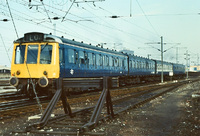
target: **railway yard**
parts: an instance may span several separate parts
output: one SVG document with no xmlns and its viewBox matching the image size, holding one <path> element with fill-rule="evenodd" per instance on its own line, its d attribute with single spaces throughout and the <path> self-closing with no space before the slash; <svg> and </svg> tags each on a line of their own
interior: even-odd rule
<svg viewBox="0 0 200 136">
<path fill-rule="evenodd" d="M 187 1 L 162 1 L 148 1 L 130 0 L 126 1 L 102 0 L 53 0 L 49 1 L 23 0 L 0 1 L 1 18 L 0 49 L 1 53 L 0 74 L 0 136 L 119 136 L 200 136 L 200 68 L 199 49 L 198 27 L 199 9 L 200 1 L 191 2 Z"/>
<path fill-rule="evenodd" d="M 156 83 L 146 85 L 144 84 L 137 86 L 128 86 L 120 88 L 110 89 L 111 102 L 108 97 L 104 100 L 108 103 L 107 105 L 103 102 L 104 107 L 99 107 L 100 112 L 99 116 L 98 113 L 94 114 L 94 110 L 99 98 L 102 96 L 101 91 L 79 94 L 81 95 L 71 95 L 66 98 L 72 111 L 68 117 L 63 109 L 63 104 L 61 100 L 57 102 L 54 110 L 50 112 L 51 116 L 45 124 L 38 124 L 38 119 L 36 115 L 41 114 L 37 103 L 35 99 L 31 101 L 24 96 L 25 95 L 16 94 L 16 90 L 9 86 L 6 80 L 0 80 L 0 86 L 1 90 L 0 97 L 0 135 L 45 135 L 98 135 L 117 136 L 115 135 L 124 136 L 144 136 L 148 135 L 152 136 L 165 135 L 191 135 L 195 136 L 200 135 L 200 119 L 199 115 L 200 111 L 200 85 L 199 87 L 200 82 L 199 77 L 192 78 L 192 77 L 187 80 L 183 80 L 167 82 L 162 84 Z M 39 97 L 44 112 L 50 100 L 43 96 L 44 97 Z"/>
</svg>

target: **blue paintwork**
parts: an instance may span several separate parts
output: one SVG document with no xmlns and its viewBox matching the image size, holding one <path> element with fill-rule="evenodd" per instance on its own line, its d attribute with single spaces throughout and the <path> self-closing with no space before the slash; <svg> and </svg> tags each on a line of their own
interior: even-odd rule
<svg viewBox="0 0 200 136">
<path fill-rule="evenodd" d="M 155 63 L 154 61 L 149 59 L 136 56 L 129 55 L 129 75 L 133 76 L 138 75 L 150 75 L 155 74 Z M 131 62 L 132 60 L 132 66 L 131 64 L 130 60 Z"/>
<path fill-rule="evenodd" d="M 141 57 L 130 55 L 125 54 L 123 53 L 94 46 L 74 41 L 75 40 L 70 40 L 62 38 L 59 39 L 61 39 L 63 43 L 59 45 L 61 47 L 59 48 L 63 50 L 63 62 L 60 63 L 60 76 L 63 77 L 67 77 L 71 78 L 76 77 L 92 77 L 113 76 L 124 76 L 128 75 L 132 76 L 145 75 L 152 75 L 156 74 L 160 75 L 161 73 L 161 68 L 159 68 L 161 65 L 161 61 L 157 60 L 153 60 Z M 95 55 L 96 57 L 96 54 L 101 54 L 101 56 L 106 56 L 109 58 L 109 62 L 110 64 L 110 57 L 112 57 L 124 60 L 124 64 L 120 66 L 113 66 L 109 64 L 109 66 L 97 65 L 91 65 L 87 62 L 89 58 L 88 54 L 91 53 Z M 163 69 L 164 76 L 165 75 L 169 75 L 169 71 L 170 72 L 174 71 L 175 74 L 183 73 L 186 71 L 183 68 L 184 65 L 174 64 L 166 62 L 163 62 L 164 71 Z M 79 53 L 79 50 L 83 52 L 87 55 L 86 59 L 81 60 L 85 63 L 84 64 L 80 63 L 80 60 L 76 60 L 75 59 L 76 63 L 69 63 L 68 58 L 68 49 L 72 49 L 75 53 Z M 175 70 L 175 66 L 178 67 L 182 67 L 178 69 L 180 70 Z"/>
<path fill-rule="evenodd" d="M 93 46 L 85 43 L 67 39 L 62 37 L 52 36 L 54 35 L 35 32 L 31 32 L 31 33 L 24 34 L 26 38 L 20 38 L 15 41 L 15 43 L 36 42 L 58 42 L 59 44 L 60 73 L 60 77 L 67 77 L 71 78 L 76 77 L 91 77 L 114 76 L 124 76 L 128 75 L 132 76 L 143 75 L 152 75 L 156 74 L 161 75 L 161 61 L 157 60 L 153 60 L 141 57 L 130 55 L 123 53 L 111 50 Z M 185 65 L 163 62 L 163 71 L 164 75 L 169 75 L 169 73 L 173 71 L 173 74 L 185 74 Z M 98 61 L 97 66 L 96 64 L 88 63 L 90 57 L 93 58 L 93 55 L 102 59 L 102 60 L 109 59 L 109 65 L 107 64 L 101 65 L 100 59 L 94 59 Z M 73 52 L 74 54 L 75 61 L 69 63 L 69 56 L 68 58 L 70 52 Z M 111 64 L 112 56 L 114 59 L 113 64 Z M 72 50 L 68 53 L 69 48 Z M 38 37 L 35 40 L 34 37 Z M 105 57 L 99 57 L 103 55 Z M 134 66 L 131 64 L 134 63 Z"/>
<path fill-rule="evenodd" d="M 185 74 L 185 65 L 179 64 L 173 64 L 173 71 L 174 75 L 179 74 Z"/>
<path fill-rule="evenodd" d="M 71 77 L 69 78 L 78 77 L 93 77 L 112 76 L 120 76 L 127 75 L 128 73 L 127 56 L 122 53 L 97 47 L 80 43 L 73 41 L 68 42 L 68 40 L 62 40 L 66 42 L 65 46 L 64 44 L 60 44 L 60 49 L 62 49 L 64 53 L 64 62 L 59 64 L 61 68 L 60 75 L 62 77 Z M 124 65 L 123 67 L 119 67 L 98 65 L 91 65 L 86 62 L 89 60 L 82 60 L 85 62 L 84 64 L 80 63 L 80 60 L 76 60 L 76 63 L 69 63 L 68 54 L 68 49 L 71 49 L 76 52 L 79 53 L 79 51 L 82 51 L 86 53 L 88 57 L 88 53 L 93 53 L 94 55 L 99 54 L 100 54 L 103 56 L 113 57 L 121 59 L 124 59 Z M 66 45 L 68 44 L 72 44 L 77 46 Z"/>
<path fill-rule="evenodd" d="M 163 65 L 163 74 L 165 75 L 169 75 L 170 72 L 173 72 L 173 64 L 168 62 L 165 62 L 164 60 Z M 162 64 L 160 60 L 155 60 L 156 64 L 156 74 L 160 75 L 162 70 L 161 66 Z"/>
</svg>

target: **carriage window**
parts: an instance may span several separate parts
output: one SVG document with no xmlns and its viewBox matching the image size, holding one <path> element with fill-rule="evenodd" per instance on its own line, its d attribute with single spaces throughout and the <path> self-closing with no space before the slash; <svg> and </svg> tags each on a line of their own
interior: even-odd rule
<svg viewBox="0 0 200 136">
<path fill-rule="evenodd" d="M 68 49 L 68 59 L 69 63 L 75 63 L 75 53 L 73 49 Z"/>
<path fill-rule="evenodd" d="M 109 58 L 109 66 L 113 66 L 113 60 L 111 56 Z"/>
<path fill-rule="evenodd" d="M 88 53 L 89 65 L 93 65 L 93 60 L 92 53 Z"/>
<path fill-rule="evenodd" d="M 50 64 L 51 63 L 52 51 L 52 45 L 46 45 L 48 44 L 44 45 L 41 45 L 40 60 L 40 64 Z"/>
<path fill-rule="evenodd" d="M 119 66 L 122 67 L 122 60 L 123 59 L 119 58 Z"/>
<path fill-rule="evenodd" d="M 117 58 L 116 57 L 114 63 L 116 68 L 117 67 L 119 66 L 119 59 Z"/>
<path fill-rule="evenodd" d="M 132 68 L 132 61 L 130 59 L 129 63 L 129 67 Z"/>
<path fill-rule="evenodd" d="M 106 56 L 103 56 L 103 66 L 106 66 Z"/>
<path fill-rule="evenodd" d="M 131 63 L 132 61 L 132 68 L 135 68 L 135 61 L 132 60 Z"/>
<path fill-rule="evenodd" d="M 27 47 L 24 45 L 19 45 L 21 46 L 16 46 L 15 55 L 15 64 L 23 64 L 24 62 L 25 48 Z"/>
<path fill-rule="evenodd" d="M 103 57 L 104 56 L 100 55 L 100 66 L 104 65 L 103 64 Z"/>
<path fill-rule="evenodd" d="M 83 51 L 79 51 L 79 63 L 81 64 L 85 64 L 84 53 Z"/>
<path fill-rule="evenodd" d="M 38 50 L 38 45 L 29 45 L 28 47 L 27 60 L 27 64 L 37 64 Z"/>
<path fill-rule="evenodd" d="M 106 58 L 107 66 L 109 66 L 109 57 L 107 55 Z"/>
<path fill-rule="evenodd" d="M 145 62 L 143 62 L 143 63 L 143 67 L 145 70 L 146 66 Z"/>
<path fill-rule="evenodd" d="M 98 65 L 99 67 L 100 63 L 100 55 L 98 54 L 96 54 L 96 65 Z"/>
<path fill-rule="evenodd" d="M 93 55 L 93 65 L 96 65 L 96 58 L 95 54 L 91 54 Z"/>
<path fill-rule="evenodd" d="M 137 66 L 138 70 L 140 67 L 140 63 L 141 62 L 137 61 Z"/>
<path fill-rule="evenodd" d="M 125 67 L 125 59 L 123 59 L 122 62 L 122 67 Z"/>
<path fill-rule="evenodd" d="M 107 64 L 108 62 L 107 57 L 109 56 L 103 56 L 103 66 L 109 66 Z"/>
<path fill-rule="evenodd" d="M 149 69 L 149 64 L 150 63 L 146 62 L 146 69 Z"/>
</svg>

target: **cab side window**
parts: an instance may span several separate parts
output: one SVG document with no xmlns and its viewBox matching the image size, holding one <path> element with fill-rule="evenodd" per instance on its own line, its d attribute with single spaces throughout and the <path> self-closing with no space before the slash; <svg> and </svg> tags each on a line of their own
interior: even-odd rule
<svg viewBox="0 0 200 136">
<path fill-rule="evenodd" d="M 64 63 L 64 60 L 63 49 L 60 48 L 59 51 L 59 61 L 60 63 Z"/>
<path fill-rule="evenodd" d="M 72 49 L 68 49 L 68 62 L 71 63 L 75 63 L 75 51 Z"/>
</svg>

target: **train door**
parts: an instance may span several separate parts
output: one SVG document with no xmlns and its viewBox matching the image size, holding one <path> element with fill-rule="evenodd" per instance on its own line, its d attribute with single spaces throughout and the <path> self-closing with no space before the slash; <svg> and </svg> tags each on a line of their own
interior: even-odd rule
<svg viewBox="0 0 200 136">
<path fill-rule="evenodd" d="M 59 57 L 60 71 L 60 77 L 65 77 L 66 76 L 65 71 L 65 67 L 64 54 L 64 50 L 63 46 L 60 46 L 59 51 Z"/>
<path fill-rule="evenodd" d="M 86 77 L 87 75 L 87 70 L 86 72 L 87 68 L 87 55 L 85 51 L 79 51 L 79 66 L 80 72 L 79 70 L 79 75 L 82 76 Z"/>
</svg>

